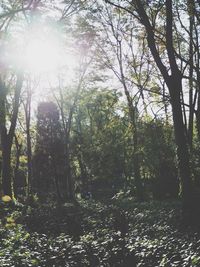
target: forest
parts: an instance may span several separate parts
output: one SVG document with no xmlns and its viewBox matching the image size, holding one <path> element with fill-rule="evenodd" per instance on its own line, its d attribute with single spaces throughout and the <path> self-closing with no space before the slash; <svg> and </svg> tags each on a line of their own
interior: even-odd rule
<svg viewBox="0 0 200 267">
<path fill-rule="evenodd" d="M 12 0 L 0 0 L 0 267 L 130 267 L 200 267 L 200 4 L 199 0 Z"/>
</svg>

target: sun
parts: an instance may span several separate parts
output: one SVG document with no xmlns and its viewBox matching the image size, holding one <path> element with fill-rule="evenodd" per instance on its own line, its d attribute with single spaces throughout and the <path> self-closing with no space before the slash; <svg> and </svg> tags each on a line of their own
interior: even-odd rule
<svg viewBox="0 0 200 267">
<path fill-rule="evenodd" d="M 64 42 L 60 36 L 49 30 L 44 31 L 43 29 L 39 30 L 38 29 L 35 31 L 30 31 L 25 38 L 24 52 L 22 57 L 23 67 L 28 71 L 32 73 L 37 73 L 35 74 L 41 73 L 55 71 L 64 66 L 68 63 L 67 56 L 66 47 L 64 46 Z"/>
<path fill-rule="evenodd" d="M 67 71 L 68 77 L 73 75 L 78 62 L 78 57 L 73 44 L 69 42 L 70 38 L 67 39 L 66 35 L 60 30 L 47 24 L 40 25 L 34 24 L 33 26 L 28 28 L 24 31 L 15 35 L 15 36 L 8 40 L 6 48 L 4 52 L 4 57 L 1 57 L 0 62 L 5 68 L 7 67 L 15 70 L 21 70 L 26 73 L 33 75 L 38 75 L 47 74 L 51 76 L 55 75 L 64 69 Z"/>
<path fill-rule="evenodd" d="M 27 69 L 29 71 L 33 73 L 39 73 L 48 72 L 52 71 L 57 70 L 61 67 L 66 64 L 65 60 L 66 56 L 65 57 L 64 52 L 61 48 L 61 47 L 57 41 L 50 38 L 44 40 L 36 39 L 34 39 L 34 38 L 30 40 L 25 49 L 24 58 L 24 65 Z"/>
</svg>

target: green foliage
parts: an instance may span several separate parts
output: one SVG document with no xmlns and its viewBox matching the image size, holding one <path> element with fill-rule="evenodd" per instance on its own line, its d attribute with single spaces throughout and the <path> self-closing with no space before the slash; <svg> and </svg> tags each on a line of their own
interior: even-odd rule
<svg viewBox="0 0 200 267">
<path fill-rule="evenodd" d="M 101 180 L 103 185 L 104 181 L 111 185 L 115 183 L 115 185 L 123 183 L 124 169 L 124 133 L 125 129 L 120 114 L 119 99 L 119 95 L 117 92 L 106 89 L 102 92 L 93 88 L 93 90 L 87 91 L 83 94 L 79 105 L 77 109 L 75 121 L 73 129 L 74 133 L 72 143 L 72 148 L 74 159 L 76 163 L 76 169 L 77 167 L 77 162 L 80 168 L 75 170 L 80 176 L 80 182 L 84 182 L 83 180 L 87 175 L 87 179 L 93 180 Z"/>
<path fill-rule="evenodd" d="M 130 194 L 135 194 L 135 188 L 134 165 L 133 158 L 136 153 L 138 157 L 140 170 L 143 184 L 146 191 L 146 197 L 159 199 L 170 198 L 177 198 L 179 189 L 178 184 L 175 154 L 172 125 L 166 123 L 160 119 L 154 120 L 150 117 L 143 119 L 139 118 L 137 123 L 138 141 L 137 151 L 134 151 L 133 140 L 133 132 L 128 113 L 127 108 L 120 100 L 120 95 L 116 91 L 108 90 L 101 91 L 94 88 L 89 91 L 85 90 L 82 94 L 78 105 L 76 109 L 73 127 L 72 145 L 71 146 L 73 163 L 77 184 L 77 194 L 81 191 L 92 191 L 93 195 L 97 197 L 102 196 L 112 196 L 121 190 Z"/>
<path fill-rule="evenodd" d="M 145 178 L 146 176 L 146 180 L 148 191 L 150 189 L 153 194 L 153 197 L 157 199 L 172 198 L 176 198 L 178 194 L 179 188 L 177 168 L 176 164 L 175 147 L 173 138 L 173 130 L 171 125 L 167 124 L 164 121 L 156 119 L 158 120 L 146 122 L 142 125 L 144 125 L 141 133 L 141 140 L 143 148 L 142 151 L 143 164 L 142 167 Z"/>
<path fill-rule="evenodd" d="M 69 205 L 57 207 L 43 204 L 36 209 L 32 209 L 27 213 L 23 207 L 17 208 L 10 208 L 6 211 L 6 221 L 10 224 L 15 220 L 15 224 L 11 227 L 5 227 L 5 220 L 1 217 L 0 232 L 1 239 L 0 248 L 0 258 L 2 266 L 43 266 L 73 266 L 127 266 L 147 266 L 198 266 L 199 262 L 198 250 L 199 252 L 200 236 L 192 231 L 183 232 L 179 227 L 181 215 L 180 210 L 180 203 L 176 202 L 154 202 L 136 203 L 131 199 L 123 198 L 125 199 L 116 200 L 114 205 L 110 203 L 104 204 L 93 201 L 83 201 L 79 202 L 79 206 Z M 124 237 L 116 227 L 116 211 L 123 213 L 128 224 L 127 233 Z"/>
</svg>

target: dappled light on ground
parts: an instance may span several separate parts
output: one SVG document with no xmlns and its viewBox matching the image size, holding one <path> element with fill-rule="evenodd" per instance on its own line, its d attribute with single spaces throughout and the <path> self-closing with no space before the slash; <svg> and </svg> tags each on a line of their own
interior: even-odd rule
<svg viewBox="0 0 200 267">
<path fill-rule="evenodd" d="M 71 204 L 59 207 L 53 206 L 43 205 L 36 208 L 28 207 L 4 207 L 5 211 L 5 218 L 1 220 L 1 226 L 0 231 L 2 241 L 0 247 L 1 250 L 0 259 L 4 266 L 38 266 L 78 266 L 82 267 L 101 266 L 120 266 L 126 267 L 141 266 L 145 267 L 154 266 L 198 266 L 200 263 L 199 253 L 200 245 L 200 235 L 189 229 L 181 229 L 180 203 L 176 202 L 163 203 L 157 202 L 138 204 L 125 201 L 127 209 L 124 204 L 110 203 L 104 204 L 90 200 L 88 201 L 82 201 L 76 206 Z M 125 225 L 120 225 L 119 217 L 115 216 L 123 212 L 128 226 L 126 232 L 123 233 L 119 230 Z M 9 254 L 9 258 L 5 257 Z"/>
</svg>

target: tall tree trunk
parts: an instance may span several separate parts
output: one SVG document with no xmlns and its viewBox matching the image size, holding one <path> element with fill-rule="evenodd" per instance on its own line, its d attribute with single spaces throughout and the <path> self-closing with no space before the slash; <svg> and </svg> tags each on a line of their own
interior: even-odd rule
<svg viewBox="0 0 200 267">
<path fill-rule="evenodd" d="M 22 145 L 20 144 L 19 143 L 18 138 L 17 140 L 17 136 L 15 136 L 15 140 L 16 154 L 16 162 L 14 172 L 13 186 L 14 196 L 17 197 L 17 180 L 19 169 L 20 161 L 20 157 Z"/>
<path fill-rule="evenodd" d="M 82 152 L 81 150 L 78 154 L 78 159 L 81 175 L 81 179 L 83 186 L 83 191 L 86 192 L 88 191 L 88 177 L 86 169 L 86 167 L 83 160 Z"/>
<path fill-rule="evenodd" d="M 26 129 L 26 134 L 27 152 L 27 167 L 28 171 L 27 176 L 27 197 L 29 198 L 32 192 L 32 153 L 31 136 L 30 129 L 31 111 L 31 103 L 32 93 L 30 89 L 29 89 L 27 93 L 27 97 L 26 102 L 24 106 L 25 113 Z"/>
<path fill-rule="evenodd" d="M 64 168 L 63 187 L 64 191 L 63 195 L 63 199 L 71 201 L 75 200 L 74 182 L 72 178 L 71 168 L 70 155 L 70 135 L 72 119 L 75 105 L 78 96 L 78 92 L 72 105 L 70 109 L 69 114 L 68 120 L 65 119 L 64 108 L 64 101 L 63 94 L 61 88 L 60 89 L 60 104 L 58 100 L 57 102 L 60 109 L 62 122 L 63 126 L 64 134 L 63 138 L 64 138 L 63 142 L 64 144 Z"/>
<path fill-rule="evenodd" d="M 137 200 L 142 201 L 144 200 L 144 191 L 141 179 L 140 166 L 140 164 L 138 154 L 138 146 L 137 119 L 136 112 L 137 114 L 137 110 L 136 103 L 134 107 L 134 105 L 129 91 L 127 87 L 126 80 L 124 75 L 123 64 L 122 50 L 121 43 L 122 42 L 118 41 L 119 48 L 118 61 L 120 69 L 120 80 L 123 86 L 127 101 L 129 113 L 130 120 L 132 128 L 133 148 L 133 157 L 134 175 L 136 190 L 136 196 Z"/>
<path fill-rule="evenodd" d="M 74 184 L 72 177 L 71 169 L 70 154 L 69 134 L 70 132 L 67 131 L 68 128 L 65 129 L 64 142 L 64 155 L 65 159 L 64 174 L 64 191 L 65 189 L 64 198 L 67 200 L 73 201 L 75 199 Z"/>
<path fill-rule="evenodd" d="M 189 22 L 190 22 L 189 33 L 190 40 L 189 47 L 189 113 L 188 132 L 188 137 L 190 150 L 192 153 L 193 145 L 193 134 L 194 116 L 194 103 L 195 99 L 193 99 L 193 90 L 194 92 L 193 85 L 193 68 L 194 64 L 193 59 L 193 55 L 194 51 L 193 46 L 193 31 L 194 23 L 193 6 L 194 5 L 193 1 L 188 1 L 188 13 L 190 17 Z"/>
<path fill-rule="evenodd" d="M 195 32 L 196 48 L 196 60 L 195 58 L 196 70 L 197 79 L 196 86 L 196 94 L 195 94 L 197 97 L 197 110 L 195 116 L 196 114 L 196 124 L 198 136 L 199 142 L 200 140 L 200 63 L 199 65 L 200 60 L 200 56 L 199 41 L 199 33 L 197 27 L 193 27 L 195 28 Z M 193 106 L 195 106 L 195 101 L 194 104 Z"/>
<path fill-rule="evenodd" d="M 197 103 L 198 105 L 196 113 L 196 124 L 198 136 L 199 142 L 200 140 L 200 94 L 198 91 L 198 99 Z"/>
<path fill-rule="evenodd" d="M 14 96 L 14 100 L 13 111 L 10 122 L 10 127 L 8 132 L 7 134 L 6 121 L 5 103 L 6 101 L 6 93 L 4 93 L 3 98 L 2 100 L 1 98 L 1 111 L 2 111 L 0 123 L 1 142 L 2 144 L 2 183 L 3 193 L 12 197 L 12 189 L 11 168 L 11 151 L 13 140 L 15 133 L 15 131 L 17 120 L 19 106 L 21 90 L 23 82 L 23 78 L 22 74 L 18 74 L 16 84 Z M 6 91 L 5 85 L 4 85 L 2 81 L 1 80 L 0 88 L 2 94 L 2 91 Z"/>
<path fill-rule="evenodd" d="M 63 184 L 65 192 L 66 190 L 65 197 L 66 198 L 73 201 L 75 200 L 75 186 L 71 171 L 70 152 L 70 137 L 71 125 L 75 106 L 76 106 L 84 78 L 88 67 L 92 61 L 92 58 L 90 61 L 85 64 L 83 71 L 80 75 L 79 80 L 75 94 L 75 97 L 72 106 L 70 107 L 68 119 L 67 120 L 65 119 L 64 108 L 64 100 L 62 91 L 60 86 L 60 104 L 58 100 L 57 101 L 57 102 L 61 112 L 61 117 L 63 126 L 64 134 L 64 155 L 65 159 L 64 174 L 64 179 Z"/>
<path fill-rule="evenodd" d="M 176 143 L 177 147 L 177 152 L 178 164 L 181 181 L 181 191 L 183 202 L 183 206 L 184 210 L 186 213 L 191 212 L 191 206 L 192 186 L 190 166 L 190 165 L 187 136 L 186 135 L 185 126 L 183 120 L 182 109 L 180 99 L 180 95 L 182 88 L 182 80 L 181 75 L 177 73 L 170 77 L 167 83 L 169 89 L 171 100 L 172 109 L 174 126 L 175 138 Z"/>
<path fill-rule="evenodd" d="M 0 135 L 1 149 L 2 153 L 1 174 L 1 181 L 0 195 L 2 195 L 4 194 L 3 189 L 3 177 L 2 179 L 3 170 L 4 160 L 5 156 L 3 156 L 3 151 L 5 150 L 4 146 L 6 141 L 4 140 L 7 136 L 7 130 L 5 126 L 6 124 L 6 110 L 5 106 L 7 90 L 5 85 L 3 81 L 0 76 Z"/>
<path fill-rule="evenodd" d="M 6 133 L 5 131 L 5 133 L 1 133 L 2 135 L 2 186 L 4 195 L 8 195 L 8 196 L 12 197 L 12 189 L 11 172 L 11 148 L 12 144 L 9 140 L 8 142 L 8 137 Z"/>
<path fill-rule="evenodd" d="M 198 136 L 199 142 L 200 140 L 200 72 L 198 68 L 197 70 L 197 83 L 196 88 L 197 86 L 196 90 L 197 96 L 197 103 L 196 118 L 196 124 Z M 199 54 L 198 59 L 199 57 L 198 62 L 200 59 L 200 53 L 197 54 Z"/>
<path fill-rule="evenodd" d="M 125 84 L 124 88 L 128 104 L 129 113 L 132 129 L 133 147 L 133 158 L 134 174 L 136 190 L 136 194 L 137 200 L 142 201 L 144 200 L 144 190 L 141 179 L 140 166 L 140 164 L 138 154 L 138 135 L 136 117 L 136 111 L 137 113 L 136 107 L 133 106 L 132 100 L 128 90 L 127 89 Z"/>
<path fill-rule="evenodd" d="M 86 192 L 90 191 L 89 190 L 88 185 L 88 178 L 87 169 L 84 160 L 83 151 L 82 146 L 84 142 L 83 139 L 82 131 L 82 127 L 80 115 L 80 109 L 78 112 L 77 118 L 78 134 L 78 138 L 79 150 L 77 154 L 81 174 L 81 179 L 83 187 L 83 191 Z"/>
<path fill-rule="evenodd" d="M 27 192 L 28 198 L 31 194 L 32 190 L 32 153 L 31 140 L 30 133 L 30 129 L 28 126 L 27 131 L 27 165 L 28 169 L 27 186 Z"/>
<path fill-rule="evenodd" d="M 70 161 L 70 155 L 69 140 L 68 140 L 67 140 L 65 153 L 66 161 L 66 177 L 67 183 L 68 189 L 67 187 L 68 198 L 69 200 L 73 200 L 74 198 L 74 188 L 72 180 L 71 166 Z M 69 139 L 69 137 L 67 138 Z"/>
<path fill-rule="evenodd" d="M 183 206 L 183 211 L 188 214 L 192 212 L 191 207 L 192 184 L 191 177 L 191 172 L 190 167 L 188 145 L 188 141 L 186 137 L 185 127 L 183 119 L 182 109 L 181 104 L 182 82 L 182 75 L 177 65 L 175 56 L 174 52 L 173 41 L 173 19 L 172 4 L 172 0 L 166 0 L 166 48 L 168 56 L 171 73 L 170 76 L 166 67 L 163 63 L 159 54 L 156 44 L 154 32 L 153 28 L 145 11 L 141 0 L 136 0 L 137 8 L 138 13 L 141 19 L 142 24 L 144 25 L 147 33 L 147 37 L 148 45 L 151 51 L 153 57 L 168 87 L 171 99 L 174 127 L 175 137 L 177 148 L 177 153 L 179 170 L 181 182 L 181 186 Z"/>
</svg>

